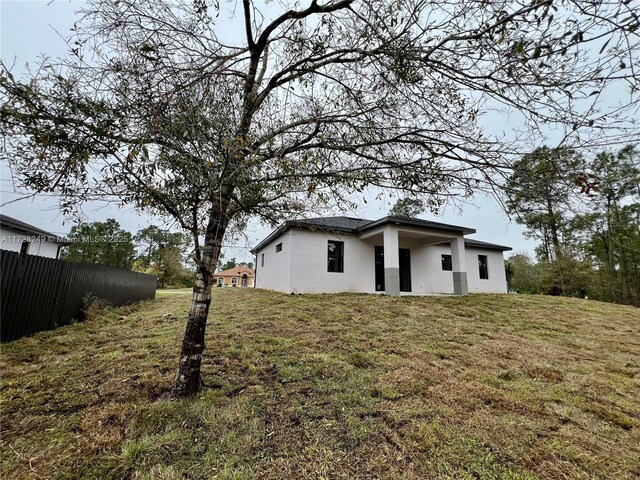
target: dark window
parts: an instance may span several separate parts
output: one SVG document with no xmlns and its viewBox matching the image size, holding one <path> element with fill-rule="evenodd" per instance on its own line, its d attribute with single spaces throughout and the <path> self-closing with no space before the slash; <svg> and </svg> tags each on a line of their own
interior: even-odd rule
<svg viewBox="0 0 640 480">
<path fill-rule="evenodd" d="M 442 270 L 445 271 L 452 271 L 452 256 L 450 255 L 443 254 L 441 256 Z"/>
<path fill-rule="evenodd" d="M 24 241 L 21 246 L 20 255 L 23 255 L 27 254 L 29 246 L 29 242 L 28 241 Z"/>
<path fill-rule="evenodd" d="M 480 279 L 487 279 L 489 278 L 488 269 L 488 265 L 487 256 L 485 255 L 478 255 L 478 259 L 479 271 Z"/>
<path fill-rule="evenodd" d="M 264 254 L 265 253 L 261 254 L 261 267 L 264 267 Z"/>
<path fill-rule="evenodd" d="M 411 284 L 411 268 L 410 253 L 410 249 L 399 248 L 399 288 L 401 292 L 411 292 L 412 289 Z"/>
<path fill-rule="evenodd" d="M 375 291 L 385 291 L 384 263 L 384 246 L 375 246 L 374 252 L 375 266 Z"/>
<path fill-rule="evenodd" d="M 276 245 L 276 252 L 281 252 L 282 250 L 282 243 L 280 243 Z"/>
<path fill-rule="evenodd" d="M 344 243 L 340 241 L 328 241 L 328 272 L 344 272 Z"/>
</svg>

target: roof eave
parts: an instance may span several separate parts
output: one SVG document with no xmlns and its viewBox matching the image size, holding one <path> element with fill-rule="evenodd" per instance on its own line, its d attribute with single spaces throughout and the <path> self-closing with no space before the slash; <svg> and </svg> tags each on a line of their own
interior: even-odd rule
<svg viewBox="0 0 640 480">
<path fill-rule="evenodd" d="M 497 244 L 493 244 L 488 242 L 479 242 L 471 240 L 465 240 L 465 246 L 481 249 L 494 250 L 505 251 L 509 251 L 513 250 L 512 247 Z"/>
<path fill-rule="evenodd" d="M 392 223 L 394 224 L 410 226 L 427 229 L 431 229 L 462 233 L 463 235 L 476 233 L 476 230 L 472 228 L 434 222 L 425 221 L 417 219 L 412 219 L 407 217 L 391 216 L 387 216 L 364 225 L 358 228 L 358 231 L 362 233 L 381 226 Z"/>
<path fill-rule="evenodd" d="M 0 226 L 10 229 L 25 233 L 30 235 L 44 238 L 48 241 L 59 244 L 63 246 L 69 245 L 71 243 L 68 238 L 58 236 L 22 221 L 0 213 Z"/>
<path fill-rule="evenodd" d="M 268 236 L 249 252 L 255 255 L 257 252 L 277 239 L 289 230 L 295 228 L 304 229 L 314 231 L 322 231 L 346 233 L 358 233 L 354 228 L 343 227 L 324 225 L 319 225 L 314 223 L 306 222 L 303 220 L 287 220 L 277 228 Z"/>
</svg>

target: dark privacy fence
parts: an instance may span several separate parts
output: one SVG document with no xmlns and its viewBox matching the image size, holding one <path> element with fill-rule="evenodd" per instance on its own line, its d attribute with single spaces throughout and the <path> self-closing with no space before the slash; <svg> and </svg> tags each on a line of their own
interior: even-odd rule
<svg viewBox="0 0 640 480">
<path fill-rule="evenodd" d="M 72 319 L 80 319 L 84 298 L 88 296 L 103 299 L 116 306 L 154 298 L 157 280 L 155 276 L 98 265 L 72 262 L 30 255 L 21 255 L 17 252 L 0 250 L 1 255 L 0 266 L 1 285 L 0 292 L 0 333 L 1 341 L 9 341 L 44 330 L 71 323 Z"/>
</svg>

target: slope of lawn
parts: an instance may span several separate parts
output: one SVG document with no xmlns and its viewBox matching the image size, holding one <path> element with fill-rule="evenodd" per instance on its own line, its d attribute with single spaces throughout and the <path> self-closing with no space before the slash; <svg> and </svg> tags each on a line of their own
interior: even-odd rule
<svg viewBox="0 0 640 480">
<path fill-rule="evenodd" d="M 519 295 L 452 297 L 388 297 L 351 294 L 294 296 L 250 289 L 214 289 L 214 307 L 209 321 L 203 379 L 207 386 L 194 400 L 168 401 L 189 302 L 189 295 L 172 295 L 133 307 L 107 310 L 94 319 L 1 346 L 1 478 L 138 478 L 142 479 L 267 478 L 406 478 L 497 479 L 638 478 L 640 474 L 640 309 L 582 300 Z"/>
</svg>

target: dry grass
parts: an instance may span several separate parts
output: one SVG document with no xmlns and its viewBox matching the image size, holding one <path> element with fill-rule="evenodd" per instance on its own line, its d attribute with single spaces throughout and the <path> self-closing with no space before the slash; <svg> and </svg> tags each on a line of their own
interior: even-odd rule
<svg viewBox="0 0 640 480">
<path fill-rule="evenodd" d="M 291 296 L 250 289 L 214 289 L 214 312 L 209 322 L 204 378 L 209 387 L 192 400 L 172 402 L 165 399 L 172 381 L 190 296 L 173 295 L 134 307 L 105 311 L 96 319 L 3 345 L 1 358 L 2 478 L 123 478 L 148 479 L 211 478 L 449 478 L 453 479 L 602 478 L 638 478 L 640 474 L 640 309 L 579 300 L 529 296 L 409 297 L 396 298 L 348 294 Z"/>
</svg>

